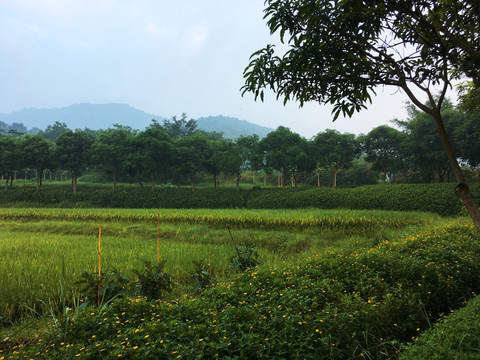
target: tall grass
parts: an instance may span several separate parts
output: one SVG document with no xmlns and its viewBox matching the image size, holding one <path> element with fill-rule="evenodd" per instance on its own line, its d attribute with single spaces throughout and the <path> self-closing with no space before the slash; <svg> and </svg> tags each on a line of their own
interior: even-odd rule
<svg viewBox="0 0 480 360">
<path fill-rule="evenodd" d="M 133 277 L 133 270 L 142 268 L 143 260 L 157 261 L 157 210 L 119 210 L 9 209 L 0 211 L 0 224 L 2 228 L 0 235 L 0 287 L 6 294 L 0 297 L 0 316 L 9 321 L 15 321 L 32 312 L 42 313 L 48 310 L 45 304 L 61 307 L 62 298 L 60 294 L 65 293 L 69 302 L 78 297 L 80 286 L 76 283 L 84 271 L 98 272 L 98 225 L 102 222 L 102 269 L 114 267 L 129 277 Z M 208 264 L 210 251 L 213 271 L 217 277 L 228 276 L 232 271 L 229 259 L 236 254 L 225 226 L 230 226 L 238 243 L 258 247 L 259 258 L 267 267 L 303 259 L 328 247 L 355 248 L 372 246 L 374 241 L 396 235 L 399 226 L 423 224 L 436 220 L 436 216 L 418 213 L 368 212 L 301 210 L 293 211 L 227 210 L 161 210 L 159 253 L 161 258 L 166 260 L 165 270 L 173 275 L 175 282 L 188 283 L 195 261 Z M 337 222 L 337 228 L 331 226 L 327 228 L 310 225 L 316 218 L 331 224 Z M 361 232 L 342 226 L 342 221 L 360 224 Z M 366 233 L 364 223 L 377 224 Z M 66 267 L 62 271 L 62 258 Z M 61 287 L 64 280 L 65 292 Z"/>
</svg>

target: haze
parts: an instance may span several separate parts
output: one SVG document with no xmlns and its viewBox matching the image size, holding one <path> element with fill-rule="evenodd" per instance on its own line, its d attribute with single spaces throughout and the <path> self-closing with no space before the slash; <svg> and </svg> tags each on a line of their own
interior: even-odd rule
<svg viewBox="0 0 480 360">
<path fill-rule="evenodd" d="M 270 93 L 263 102 L 255 102 L 251 93 L 241 97 L 240 89 L 243 84 L 243 72 L 252 53 L 270 43 L 278 43 L 278 35 L 271 36 L 263 19 L 263 0 L 204 0 L 200 1 L 108 0 L 1 0 L 0 7 L 0 113 L 8 113 L 25 108 L 56 108 L 78 103 L 125 103 L 143 111 L 168 117 L 186 112 L 190 118 L 214 115 L 226 115 L 273 128 L 283 125 L 308 138 L 328 128 L 354 133 L 366 133 L 380 124 L 388 124 L 390 119 L 406 117 L 404 106 L 407 98 L 393 88 L 378 89 L 378 95 L 369 109 L 349 118 L 340 118 L 332 124 L 331 108 L 310 103 L 300 109 L 295 102 L 285 106 Z"/>
</svg>

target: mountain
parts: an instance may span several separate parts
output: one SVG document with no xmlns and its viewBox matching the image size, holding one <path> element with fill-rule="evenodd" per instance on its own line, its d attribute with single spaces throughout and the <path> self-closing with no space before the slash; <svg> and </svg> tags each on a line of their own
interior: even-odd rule
<svg viewBox="0 0 480 360">
<path fill-rule="evenodd" d="M 251 123 L 245 120 L 240 120 L 236 118 L 218 115 L 220 116 L 215 116 L 203 117 L 196 119 L 197 125 L 198 128 L 209 132 L 212 131 L 222 132 L 224 137 L 232 139 L 237 138 L 241 135 L 250 135 L 257 134 L 261 138 L 265 137 L 270 132 L 275 129 L 265 127 Z"/>
<path fill-rule="evenodd" d="M 151 124 L 152 118 L 162 122 L 165 118 L 161 116 L 150 114 L 125 104 L 112 103 L 108 104 L 100 104 L 80 103 L 61 108 L 47 109 L 29 108 L 7 114 L 0 114 L 0 123 L 11 124 L 22 124 L 28 129 L 36 128 L 42 130 L 56 122 L 66 123 L 67 127 L 71 129 L 82 129 L 87 128 L 95 130 L 111 128 L 116 123 L 121 125 L 130 126 L 135 129 L 143 130 L 146 127 Z M 248 122 L 248 121 L 226 116 L 210 116 L 196 119 L 198 129 L 209 131 L 223 132 L 225 138 L 236 138 L 242 135 L 246 135 L 257 134 L 261 138 L 274 129 L 268 128 Z"/>
<path fill-rule="evenodd" d="M 143 129 L 150 124 L 152 119 L 163 120 L 163 117 L 156 116 L 134 108 L 128 105 L 115 103 L 107 104 L 98 104 L 80 103 L 61 108 L 45 109 L 29 108 L 7 114 L 0 114 L 0 121 L 8 124 L 19 123 L 23 123 L 27 128 L 31 128 L 35 127 L 42 130 L 56 122 L 66 123 L 69 129 L 74 129 L 78 128 L 102 129 L 106 129 L 117 123 L 123 125 L 128 125 L 134 128 Z"/>
</svg>

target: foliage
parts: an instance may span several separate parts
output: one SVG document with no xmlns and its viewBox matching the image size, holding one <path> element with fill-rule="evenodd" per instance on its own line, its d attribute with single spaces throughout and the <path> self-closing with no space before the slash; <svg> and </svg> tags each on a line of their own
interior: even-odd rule
<svg viewBox="0 0 480 360">
<path fill-rule="evenodd" d="M 128 285 L 130 281 L 129 278 L 124 275 L 114 267 L 111 267 L 102 273 L 99 280 L 98 273 L 90 273 L 86 271 L 82 273 L 81 278 L 77 283 L 82 285 L 81 293 L 84 300 L 90 304 L 104 304 L 109 302 L 115 298 L 120 297 L 127 296 L 129 293 Z"/>
<path fill-rule="evenodd" d="M 134 272 L 138 278 L 135 294 L 146 298 L 150 300 L 155 299 L 161 299 L 163 293 L 170 291 L 173 284 L 171 275 L 164 272 L 165 261 L 164 260 L 154 265 L 148 260 L 144 260 L 144 267 L 143 271 L 134 270 Z"/>
<path fill-rule="evenodd" d="M 196 292 L 201 290 L 205 290 L 206 288 L 215 284 L 215 280 L 213 276 L 210 272 L 209 266 L 199 261 L 193 261 L 194 269 L 191 273 L 191 284 Z"/>
<path fill-rule="evenodd" d="M 300 264 L 266 267 L 243 273 L 234 279 L 203 292 L 201 297 L 187 297 L 171 301 L 150 302 L 140 298 L 121 299 L 105 309 L 91 309 L 78 318 L 64 342 L 54 338 L 43 339 L 32 346 L 14 349 L 13 359 L 35 354 L 37 358 L 73 357 L 82 358 L 108 357 L 153 358 L 181 357 L 186 358 L 279 358 L 328 359 L 397 358 L 404 344 L 416 337 L 444 313 L 459 307 L 480 289 L 480 268 L 477 259 L 480 254 L 479 237 L 473 226 L 460 223 L 446 223 L 440 226 L 426 228 L 393 241 L 385 241 L 371 249 L 325 251 Z"/>
<path fill-rule="evenodd" d="M 0 204 L 5 207 L 20 207 L 91 208 L 174 209 L 232 209 L 236 208 L 261 209 L 299 209 L 303 208 L 334 209 L 338 208 L 413 211 L 426 211 L 446 216 L 457 215 L 463 211 L 461 203 L 452 190 L 454 185 L 449 183 L 437 184 L 396 184 L 374 185 L 337 189 L 322 187 L 305 187 L 281 189 L 275 188 L 254 188 L 237 192 L 234 188 L 198 189 L 194 192 L 187 188 L 157 188 L 153 191 L 145 188 L 107 189 L 103 188 L 82 188 L 75 194 L 65 188 L 45 186 L 37 190 L 30 187 L 15 187 L 9 191 L 0 191 Z M 472 184 L 472 192 L 480 200 L 480 188 L 478 184 Z M 341 175 L 346 177 L 351 175 L 348 171 Z"/>
<path fill-rule="evenodd" d="M 415 338 L 413 343 L 402 353 L 401 360 L 435 360 L 446 359 L 469 360 L 480 359 L 480 298 L 476 297 L 468 302 L 466 306 L 445 317 L 432 328 L 427 330 L 417 338 Z"/>
<path fill-rule="evenodd" d="M 253 269 L 259 265 L 261 265 L 264 263 L 256 258 L 258 258 L 258 252 L 256 248 L 248 245 L 240 245 L 235 247 L 237 254 L 231 257 L 230 261 L 234 270 L 237 271 L 242 272 Z"/>
<path fill-rule="evenodd" d="M 393 173 L 403 168 L 406 168 L 406 161 L 408 156 L 402 146 L 403 134 L 399 131 L 386 125 L 381 125 L 371 130 L 362 140 L 363 146 L 366 156 L 366 161 L 372 164 L 373 169 L 382 172 L 382 180 L 385 184 L 387 172 Z"/>
<path fill-rule="evenodd" d="M 316 135 L 313 141 L 313 145 L 315 156 L 319 165 L 328 169 L 330 172 L 332 180 L 331 181 L 332 187 L 335 188 L 337 181 L 337 174 L 340 170 L 350 168 L 354 159 L 359 154 L 359 147 L 354 135 L 346 133 L 342 134 L 335 130 L 327 129 L 327 130 Z"/>
<path fill-rule="evenodd" d="M 299 101 L 300 106 L 310 101 L 333 105 L 334 121 L 340 114 L 351 117 L 354 113 L 366 107 L 378 86 L 392 86 L 404 91 L 417 108 L 433 117 L 436 129 L 458 185 L 456 191 L 480 233 L 480 212 L 470 191 L 449 139 L 441 113 L 447 91 L 451 85 L 452 80 L 465 76 L 470 77 L 478 86 L 480 69 L 480 53 L 477 39 L 480 32 L 478 25 L 478 7 L 467 2 L 452 0 L 441 0 L 433 6 L 431 1 L 416 0 L 410 1 L 377 1 L 347 0 L 336 3 L 326 0 L 304 2 L 291 0 L 266 0 L 265 16 L 271 33 L 279 33 L 281 41 L 287 44 L 287 49 L 279 57 L 271 44 L 253 54 L 251 62 L 244 71 L 245 82 L 243 93 L 250 92 L 263 101 L 265 89 L 270 89 L 286 102 L 290 100 Z M 417 91 L 429 98 L 428 104 L 422 104 Z M 440 87 L 440 96 L 434 95 Z"/>
<path fill-rule="evenodd" d="M 102 223 L 102 267 L 114 266 L 131 280 L 126 287 L 131 295 L 136 279 L 134 270 L 143 268 L 144 264 L 140 259 L 152 259 L 157 249 L 157 210 L 65 209 L 5 209 L 0 212 L 2 231 L 0 235 L 0 252 L 5 255 L 0 265 L 0 273 L 9 273 L 8 277 L 0 277 L 0 288 L 8 294 L 0 297 L 1 315 L 8 321 L 17 322 L 27 314 L 26 307 L 32 308 L 38 313 L 51 313 L 50 308 L 63 309 L 59 285 L 63 269 L 59 267 L 58 259 L 65 258 L 65 297 L 67 306 L 73 307 L 75 300 L 81 298 L 81 284 L 76 284 L 85 269 L 94 269 L 98 262 L 97 244 L 98 224 Z M 195 262 L 205 263 L 210 251 L 216 278 L 232 275 L 232 265 L 229 261 L 235 250 L 226 232 L 226 226 L 235 229 L 235 236 L 240 244 L 247 244 L 258 249 L 260 259 L 268 266 L 304 258 L 325 248 L 367 246 L 377 239 L 388 238 L 402 229 L 428 224 L 440 218 L 431 214 L 414 212 L 410 213 L 371 211 L 327 210 L 249 210 L 239 209 L 225 210 L 191 209 L 187 210 L 163 209 L 160 215 L 160 255 L 167 261 L 164 273 L 172 274 L 174 283 L 186 285 L 190 282 Z M 99 278 L 92 273 L 91 292 L 93 298 Z M 172 296 L 164 292 L 164 298 Z"/>
</svg>

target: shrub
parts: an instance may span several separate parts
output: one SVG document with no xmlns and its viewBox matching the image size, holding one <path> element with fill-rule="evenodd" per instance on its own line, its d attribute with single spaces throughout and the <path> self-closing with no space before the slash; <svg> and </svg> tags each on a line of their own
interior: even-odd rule
<svg viewBox="0 0 480 360">
<path fill-rule="evenodd" d="M 90 273 L 85 271 L 81 276 L 81 280 L 76 283 L 83 284 L 83 288 L 81 290 L 82 296 L 87 303 L 94 305 L 107 303 L 117 297 L 127 296 L 129 293 L 128 285 L 129 283 L 129 279 L 118 271 L 115 267 L 109 267 L 100 277 L 100 282 L 98 279 L 98 273 Z"/>
<path fill-rule="evenodd" d="M 156 299 L 160 299 L 164 292 L 170 291 L 173 283 L 171 275 L 164 272 L 165 261 L 161 261 L 153 266 L 150 261 L 144 260 L 144 267 L 143 271 L 134 270 L 134 272 L 138 278 L 136 285 L 136 290 L 135 294 L 140 296 L 145 297 L 149 300 Z"/>
<path fill-rule="evenodd" d="M 432 328 L 425 332 L 411 344 L 408 346 L 400 358 L 403 360 L 433 360 L 448 359 L 469 360 L 480 359 L 480 298 L 478 297 L 469 302 L 465 307 L 444 318 Z"/>
</svg>

